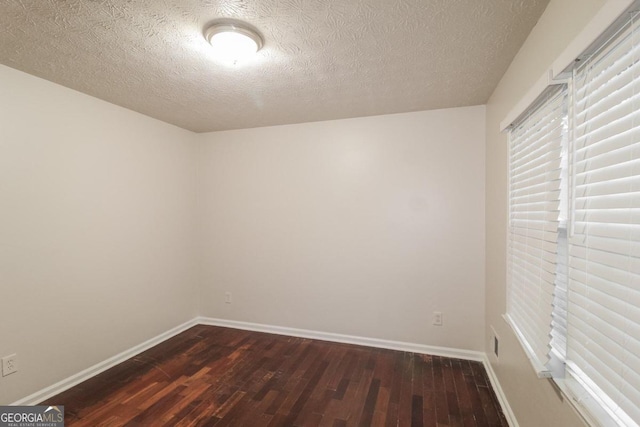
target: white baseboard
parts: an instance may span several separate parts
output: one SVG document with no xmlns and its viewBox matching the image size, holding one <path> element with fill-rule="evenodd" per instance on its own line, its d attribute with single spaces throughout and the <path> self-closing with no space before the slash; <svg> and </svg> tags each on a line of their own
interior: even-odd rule
<svg viewBox="0 0 640 427">
<path fill-rule="evenodd" d="M 492 387 L 496 394 L 501 407 L 505 416 L 510 427 L 519 427 L 517 420 L 513 411 L 499 382 L 496 374 L 486 354 L 485 354 L 483 359 L 483 363 L 488 376 Z"/>
<path fill-rule="evenodd" d="M 482 352 L 458 349 L 395 341 L 317 331 L 238 321 L 204 317 L 197 317 L 196 322 L 200 324 L 224 327 L 282 335 L 336 342 L 402 351 L 424 354 L 484 362 L 485 354 Z"/>
<path fill-rule="evenodd" d="M 197 317 L 93 366 L 15 402 L 10 405 L 35 405 L 101 373 L 114 366 L 198 324 L 216 326 L 267 333 L 358 345 L 424 354 L 483 362 L 490 381 L 509 424 L 512 427 L 519 427 L 516 419 L 490 363 L 486 354 L 482 352 L 419 344 L 340 334 L 285 327 L 205 317 Z"/>
<path fill-rule="evenodd" d="M 67 390 L 72 387 L 97 375 L 118 364 L 123 362 L 160 343 L 184 331 L 197 324 L 196 319 L 193 319 L 174 328 L 120 353 L 110 358 L 92 366 L 76 374 L 17 401 L 11 404 L 12 406 L 19 405 L 36 405 L 45 400 Z"/>
<path fill-rule="evenodd" d="M 482 362 L 485 368 L 491 384 L 497 396 L 500 405 L 510 427 L 519 427 L 517 420 L 487 356 L 486 353 L 481 352 L 403 342 L 347 335 L 293 328 L 245 322 L 214 318 L 198 317 L 196 320 L 198 324 L 217 326 L 283 335 L 358 345 L 424 354 L 469 360 Z"/>
</svg>

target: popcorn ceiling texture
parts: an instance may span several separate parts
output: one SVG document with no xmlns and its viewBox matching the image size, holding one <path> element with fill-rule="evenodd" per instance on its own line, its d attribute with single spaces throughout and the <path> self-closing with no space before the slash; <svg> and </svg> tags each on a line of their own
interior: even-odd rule
<svg viewBox="0 0 640 427">
<path fill-rule="evenodd" d="M 484 104 L 545 7 L 549 0 L 115 0 L 1 0 L 0 5 L 0 63 L 194 131 L 201 132 Z M 233 67 L 216 62 L 202 33 L 208 23 L 219 18 L 238 18 L 260 29 L 266 44 L 253 61 Z"/>
</svg>

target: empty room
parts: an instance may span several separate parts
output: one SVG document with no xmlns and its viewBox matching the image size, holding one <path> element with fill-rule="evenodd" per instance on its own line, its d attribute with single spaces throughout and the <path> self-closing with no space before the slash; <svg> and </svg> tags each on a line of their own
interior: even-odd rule
<svg viewBox="0 0 640 427">
<path fill-rule="evenodd" d="M 640 0 L 1 0 L 0 15 L 0 426 L 520 426 L 525 427 L 640 426 Z"/>
</svg>

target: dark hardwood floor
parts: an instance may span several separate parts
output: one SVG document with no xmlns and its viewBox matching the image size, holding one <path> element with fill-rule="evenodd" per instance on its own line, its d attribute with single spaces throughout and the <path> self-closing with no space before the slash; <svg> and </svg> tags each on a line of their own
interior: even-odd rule
<svg viewBox="0 0 640 427">
<path fill-rule="evenodd" d="M 66 426 L 336 426 L 508 426 L 481 363 L 419 354 L 199 325 L 81 384 L 42 403 L 65 405 Z"/>
</svg>

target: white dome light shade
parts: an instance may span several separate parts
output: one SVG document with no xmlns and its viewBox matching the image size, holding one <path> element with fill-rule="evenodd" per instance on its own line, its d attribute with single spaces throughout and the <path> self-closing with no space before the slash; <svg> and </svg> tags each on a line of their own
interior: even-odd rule
<svg viewBox="0 0 640 427">
<path fill-rule="evenodd" d="M 222 61 L 234 63 L 248 59 L 255 55 L 262 46 L 263 42 L 261 37 L 254 31 L 240 24 L 219 24 L 209 27 L 205 32 L 205 37 L 213 47 L 214 55 Z"/>
</svg>

